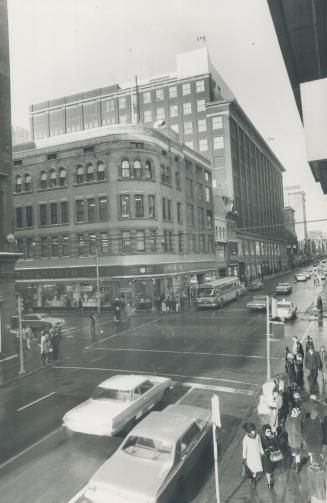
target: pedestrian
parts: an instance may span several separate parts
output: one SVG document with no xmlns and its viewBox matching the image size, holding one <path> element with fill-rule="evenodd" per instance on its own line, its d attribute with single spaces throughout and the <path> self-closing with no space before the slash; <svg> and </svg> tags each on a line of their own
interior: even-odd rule
<svg viewBox="0 0 327 503">
<path fill-rule="evenodd" d="M 78 309 L 81 313 L 83 310 L 83 302 L 81 296 L 78 301 Z"/>
<path fill-rule="evenodd" d="M 60 344 L 59 331 L 57 326 L 54 326 L 52 332 L 51 336 L 52 356 L 52 360 L 55 362 L 57 362 L 59 358 L 59 346 Z"/>
<path fill-rule="evenodd" d="M 303 389 L 304 385 L 303 365 L 303 355 L 300 353 L 295 354 L 294 363 L 296 378 L 296 385 L 297 385 L 299 389 Z"/>
<path fill-rule="evenodd" d="M 269 490 L 272 490 L 273 484 L 273 475 L 274 463 L 272 460 L 273 453 L 279 451 L 279 447 L 277 438 L 273 433 L 269 424 L 265 424 L 262 429 L 263 432 L 261 436 L 261 441 L 262 447 L 264 451 L 264 455 L 262 456 L 262 460 L 263 470 L 266 475 Z"/>
<path fill-rule="evenodd" d="M 294 360 L 293 354 L 289 352 L 289 353 L 286 354 L 285 363 L 285 370 L 289 380 L 289 381 L 292 386 L 296 381 L 296 376 Z"/>
<path fill-rule="evenodd" d="M 305 417 L 309 417 L 311 413 L 312 409 L 318 411 L 318 414 L 320 418 L 322 412 L 322 408 L 321 404 L 318 400 L 316 394 L 312 393 L 310 396 L 303 401 L 303 406 L 302 406 L 304 414 Z"/>
<path fill-rule="evenodd" d="M 176 312 L 176 301 L 175 297 L 172 297 L 171 302 L 171 308 L 172 312 Z"/>
<path fill-rule="evenodd" d="M 322 460 L 322 451 L 323 433 L 322 426 L 320 422 L 318 411 L 316 409 L 312 409 L 309 417 L 305 418 L 303 429 L 303 439 L 306 444 L 310 461 L 311 464 L 316 463 L 321 464 Z"/>
<path fill-rule="evenodd" d="M 166 301 L 166 312 L 169 313 L 171 309 L 171 301 L 170 296 L 167 296 Z"/>
<path fill-rule="evenodd" d="M 95 339 L 96 333 L 96 325 L 97 317 L 98 317 L 96 312 L 95 311 L 91 311 L 90 316 L 90 333 L 93 341 Z"/>
<path fill-rule="evenodd" d="M 121 309 L 120 302 L 118 298 L 116 298 L 114 302 L 114 319 L 115 323 L 119 323 L 121 318 Z"/>
<path fill-rule="evenodd" d="M 298 472 L 300 467 L 301 459 L 301 451 L 303 439 L 302 429 L 303 421 L 303 412 L 301 412 L 299 408 L 293 407 L 290 414 L 287 418 L 285 424 L 285 429 L 288 435 L 288 443 L 291 450 L 292 456 L 292 467 Z"/>
<path fill-rule="evenodd" d="M 319 312 L 320 313 L 322 314 L 323 312 L 323 304 L 321 296 L 318 296 L 316 305 Z"/>
<path fill-rule="evenodd" d="M 311 346 L 314 350 L 314 345 L 312 337 L 309 335 L 307 336 L 306 349 L 306 354 Z"/>
<path fill-rule="evenodd" d="M 310 393 L 317 389 L 317 385 L 318 371 L 322 369 L 322 362 L 319 353 L 314 350 L 313 346 L 310 346 L 305 356 L 305 367 L 309 372 L 308 381 L 309 391 Z"/>
<path fill-rule="evenodd" d="M 41 364 L 41 366 L 44 367 L 47 365 L 48 361 L 48 354 L 47 356 L 48 350 L 48 338 L 46 333 L 42 330 L 41 333 L 40 346 Z"/>
<path fill-rule="evenodd" d="M 261 457 L 264 453 L 261 442 L 260 436 L 256 432 L 256 426 L 252 423 L 247 423 L 245 426 L 246 434 L 243 439 L 243 464 L 246 470 L 247 475 L 250 479 L 251 485 L 254 489 L 256 486 L 257 474 L 263 471 L 262 461 Z"/>
<path fill-rule="evenodd" d="M 161 311 L 164 313 L 168 312 L 167 311 L 166 300 L 164 296 L 161 300 Z"/>
<path fill-rule="evenodd" d="M 293 343 L 292 348 L 292 353 L 294 357 L 294 359 L 297 354 L 301 354 L 303 359 L 304 357 L 304 352 L 303 347 L 297 336 L 293 336 L 292 339 Z"/>
<path fill-rule="evenodd" d="M 296 408 L 300 410 L 301 411 L 303 411 L 303 405 L 301 397 L 299 392 L 297 391 L 296 391 L 291 394 L 289 402 L 289 414 L 293 408 Z"/>
</svg>

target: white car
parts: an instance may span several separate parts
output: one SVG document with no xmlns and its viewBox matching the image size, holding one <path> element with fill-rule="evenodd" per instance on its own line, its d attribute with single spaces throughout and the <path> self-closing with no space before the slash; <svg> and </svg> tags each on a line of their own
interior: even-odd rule
<svg viewBox="0 0 327 503">
<path fill-rule="evenodd" d="M 288 283 L 278 283 L 278 284 L 275 288 L 275 293 L 278 294 L 288 294 L 292 293 L 292 286 Z"/>
<path fill-rule="evenodd" d="M 111 436 L 131 426 L 148 411 L 162 399 L 164 394 L 173 384 L 172 379 L 154 376 L 122 375 L 116 375 L 104 381 L 98 385 L 92 397 L 66 413 L 63 419 L 63 426 L 72 431 L 87 434 L 103 436 Z"/>
<path fill-rule="evenodd" d="M 295 318 L 297 313 L 297 307 L 295 303 L 284 299 L 282 300 L 277 302 L 276 307 L 276 313 L 274 313 L 274 319 L 279 319 L 283 321 L 289 320 Z"/>
<path fill-rule="evenodd" d="M 307 277 L 305 273 L 299 273 L 295 274 L 295 277 L 296 281 L 300 282 L 307 281 Z"/>
</svg>

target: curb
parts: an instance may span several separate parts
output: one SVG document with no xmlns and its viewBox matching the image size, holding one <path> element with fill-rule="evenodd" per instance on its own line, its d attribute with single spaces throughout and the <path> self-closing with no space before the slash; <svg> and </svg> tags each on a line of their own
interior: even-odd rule
<svg viewBox="0 0 327 503">
<path fill-rule="evenodd" d="M 20 380 L 24 379 L 24 378 L 37 373 L 52 367 L 41 367 L 37 369 L 36 369 L 26 372 L 23 374 L 17 374 L 16 376 L 9 379 L 8 380 L 1 383 L 0 384 L 0 388 L 7 386 L 10 384 L 12 384 L 17 381 Z"/>
</svg>

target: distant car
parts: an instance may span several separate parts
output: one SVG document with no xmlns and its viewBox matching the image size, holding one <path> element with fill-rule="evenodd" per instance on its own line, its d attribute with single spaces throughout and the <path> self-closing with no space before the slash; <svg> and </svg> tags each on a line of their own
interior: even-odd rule
<svg viewBox="0 0 327 503">
<path fill-rule="evenodd" d="M 259 279 L 255 279 L 250 282 L 247 288 L 251 291 L 256 290 L 262 289 L 264 286 L 263 282 Z"/>
<path fill-rule="evenodd" d="M 311 271 L 308 270 L 303 273 L 306 275 L 307 279 L 310 279 L 311 277 Z"/>
<path fill-rule="evenodd" d="M 24 327 L 28 326 L 34 331 L 39 331 L 46 328 L 50 328 L 56 325 L 64 325 L 65 321 L 64 319 L 52 317 L 47 315 L 46 313 L 29 313 L 31 314 L 26 314 L 22 316 L 22 323 Z M 17 319 L 18 321 L 18 317 L 11 317 Z"/>
<path fill-rule="evenodd" d="M 295 303 L 284 299 L 282 300 L 277 302 L 276 311 L 274 318 L 283 321 L 289 320 L 295 318 L 297 313 L 297 307 Z"/>
<path fill-rule="evenodd" d="M 265 296 L 254 296 L 252 300 L 247 303 L 246 306 L 247 308 L 253 311 L 258 311 L 256 310 L 262 311 L 266 310 L 267 302 L 267 297 Z"/>
<path fill-rule="evenodd" d="M 307 280 L 307 278 L 306 274 L 302 273 L 296 273 L 295 276 L 296 281 L 301 282 L 303 282 Z"/>
<path fill-rule="evenodd" d="M 275 288 L 275 294 L 288 294 L 292 293 L 292 286 L 288 283 L 279 283 Z"/>
<path fill-rule="evenodd" d="M 210 412 L 206 409 L 184 405 L 171 405 L 161 412 L 152 412 L 132 430 L 118 449 L 100 468 L 91 478 L 84 494 L 83 502 L 100 503 L 166 503 L 178 500 L 182 485 L 189 474 L 197 465 L 202 454 L 207 451 L 211 438 L 211 423 Z"/>
<path fill-rule="evenodd" d="M 162 399 L 164 394 L 172 385 L 172 380 L 168 378 L 153 376 L 121 375 L 116 375 L 104 381 L 98 385 L 93 396 L 89 399 L 67 412 L 63 419 L 63 426 L 72 431 L 87 434 L 105 436 L 111 436 L 132 425 Z"/>
<path fill-rule="evenodd" d="M 246 287 L 244 282 L 241 282 L 240 284 L 239 293 L 240 295 L 244 295 L 246 294 L 248 290 L 247 287 Z"/>
</svg>

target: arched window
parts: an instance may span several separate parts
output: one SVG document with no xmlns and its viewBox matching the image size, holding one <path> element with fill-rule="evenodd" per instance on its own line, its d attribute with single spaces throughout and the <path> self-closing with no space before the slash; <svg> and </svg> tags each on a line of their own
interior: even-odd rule
<svg viewBox="0 0 327 503">
<path fill-rule="evenodd" d="M 59 172 L 59 185 L 61 186 L 65 186 L 67 183 L 67 173 L 66 169 L 62 168 L 61 168 Z"/>
<path fill-rule="evenodd" d="M 128 160 L 123 160 L 121 166 L 121 176 L 125 178 L 129 178 L 130 176 L 130 164 Z"/>
<path fill-rule="evenodd" d="M 135 160 L 133 164 L 134 174 L 135 177 L 137 178 L 141 178 L 142 176 L 142 168 L 141 164 L 139 160 Z"/>
<path fill-rule="evenodd" d="M 78 166 L 77 168 L 76 177 L 76 183 L 79 184 L 84 182 L 84 168 L 82 166 Z"/>
<path fill-rule="evenodd" d="M 44 171 L 41 172 L 40 183 L 40 188 L 42 189 L 46 189 L 47 187 L 47 173 Z"/>
<path fill-rule="evenodd" d="M 57 174 L 55 170 L 52 170 L 50 173 L 50 187 L 53 188 L 57 186 Z"/>
<path fill-rule="evenodd" d="M 16 178 L 15 187 L 15 192 L 17 193 L 22 192 L 22 178 L 19 174 Z"/>
<path fill-rule="evenodd" d="M 91 164 L 90 163 L 87 167 L 86 172 L 86 181 L 89 182 L 94 182 L 95 180 L 95 170 L 93 165 Z"/>
<path fill-rule="evenodd" d="M 151 163 L 150 161 L 146 161 L 145 164 L 145 178 L 150 179 L 152 178 L 152 168 Z"/>
<path fill-rule="evenodd" d="M 102 163 L 98 163 L 97 168 L 97 180 L 100 181 L 104 180 L 105 178 L 105 168 L 103 163 L 101 162 Z"/>
<path fill-rule="evenodd" d="M 31 191 L 32 188 L 31 183 L 32 180 L 30 175 L 28 174 L 26 174 L 24 178 L 24 188 L 25 192 L 27 192 Z"/>
</svg>

